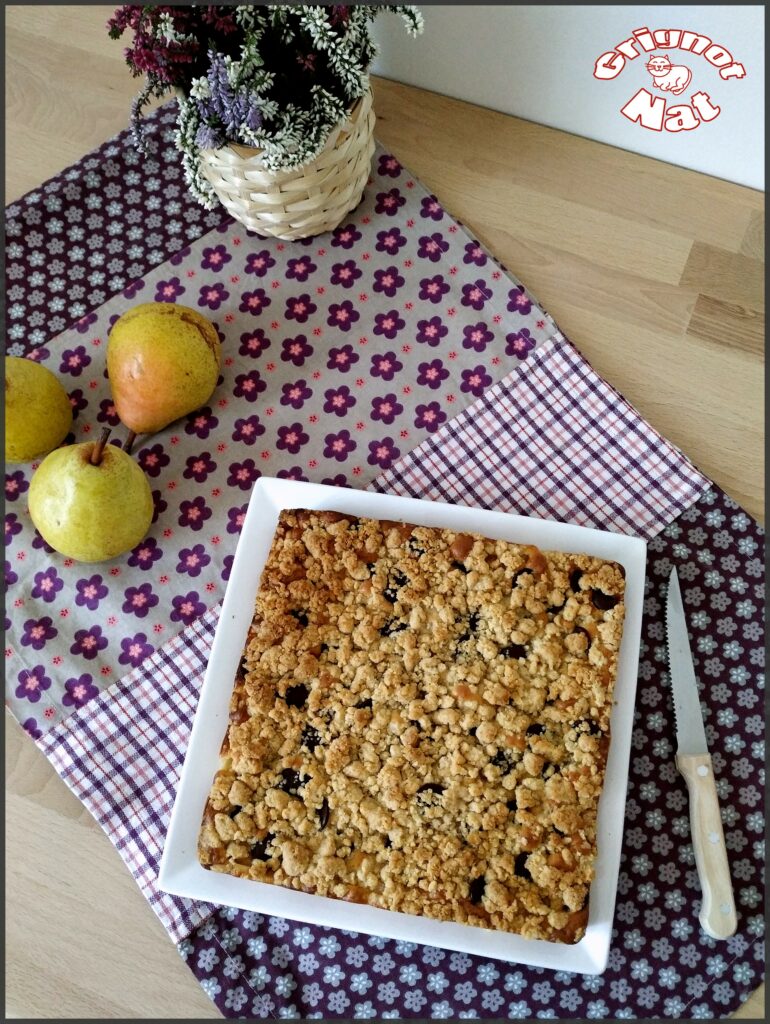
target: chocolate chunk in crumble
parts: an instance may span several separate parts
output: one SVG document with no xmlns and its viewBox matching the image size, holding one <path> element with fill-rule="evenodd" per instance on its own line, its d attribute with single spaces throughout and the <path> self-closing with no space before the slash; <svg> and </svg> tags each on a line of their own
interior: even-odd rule
<svg viewBox="0 0 770 1024">
<path fill-rule="evenodd" d="M 385 625 L 381 627 L 379 631 L 381 636 L 390 636 L 407 628 L 407 623 L 397 620 L 391 620 L 385 623 Z"/>
<path fill-rule="evenodd" d="M 394 603 L 398 598 L 399 590 L 408 584 L 408 579 L 400 571 L 396 570 L 390 574 L 388 587 L 382 592 L 390 603 Z"/>
<path fill-rule="evenodd" d="M 573 569 L 569 576 L 569 585 L 572 591 L 576 593 L 580 590 L 580 584 L 583 574 L 580 569 Z"/>
<path fill-rule="evenodd" d="M 321 830 L 325 829 L 328 823 L 330 811 L 328 800 L 324 796 L 321 807 L 318 813 L 319 821 L 319 829 Z"/>
<path fill-rule="evenodd" d="M 276 788 L 291 795 L 297 795 L 299 788 L 308 781 L 308 777 L 303 775 L 301 777 L 299 772 L 291 768 L 283 768 L 280 773 L 280 780 L 277 784 Z"/>
<path fill-rule="evenodd" d="M 428 793 L 435 794 L 442 794 L 446 788 L 443 785 L 435 783 L 427 783 L 420 786 L 417 791 L 418 794 Z"/>
<path fill-rule="evenodd" d="M 502 773 L 509 773 L 513 768 L 513 763 L 511 755 L 507 752 L 502 750 L 497 750 L 491 759 L 491 764 L 501 769 Z"/>
<path fill-rule="evenodd" d="M 317 729 L 310 725 L 307 725 L 303 727 L 301 739 L 301 745 L 312 753 L 321 742 L 321 736 Z"/>
<path fill-rule="evenodd" d="M 514 864 L 514 873 L 516 877 L 531 881 L 532 877 L 527 867 L 527 865 L 529 854 L 521 852 L 516 856 Z"/>
<path fill-rule="evenodd" d="M 526 647 L 520 644 L 510 644 L 500 649 L 500 654 L 507 658 L 512 658 L 519 659 L 527 657 L 527 652 Z"/>
<path fill-rule="evenodd" d="M 473 904 L 481 904 L 486 886 L 486 880 L 483 875 L 471 880 L 469 887 L 469 895 L 468 897 Z"/>
<path fill-rule="evenodd" d="M 591 719 L 585 719 L 578 723 L 578 727 L 585 726 L 586 731 L 591 735 L 599 735 L 603 732 L 598 723 Z"/>
<path fill-rule="evenodd" d="M 472 635 L 477 631 L 479 623 L 479 616 L 477 612 L 472 612 L 468 618 L 466 627 L 458 637 L 458 642 L 461 643 L 465 642 L 471 639 Z"/>
<path fill-rule="evenodd" d="M 275 837 L 269 833 L 263 839 L 259 839 L 251 845 L 250 852 L 252 860 L 264 862 L 270 860 L 271 855 L 267 850 L 273 842 Z"/>
<path fill-rule="evenodd" d="M 285 699 L 288 706 L 296 708 L 300 708 L 304 706 L 309 695 L 309 690 L 307 686 L 303 684 L 298 684 L 287 688 Z"/>
</svg>

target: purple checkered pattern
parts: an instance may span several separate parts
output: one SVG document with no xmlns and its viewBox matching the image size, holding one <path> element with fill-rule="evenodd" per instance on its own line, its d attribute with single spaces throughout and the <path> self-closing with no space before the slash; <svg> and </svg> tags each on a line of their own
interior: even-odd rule
<svg viewBox="0 0 770 1024">
<path fill-rule="evenodd" d="M 375 490 L 527 513 L 653 536 L 696 500 L 709 484 L 682 455 L 650 428 L 632 407 L 598 376 L 564 338 L 533 354 L 534 361 L 510 374 L 467 411 L 451 421 L 369 485 Z M 105 830 L 171 937 L 179 942 L 211 912 L 211 906 L 171 896 L 158 890 L 156 882 L 163 841 L 218 615 L 218 607 L 206 613 L 146 660 L 141 666 L 44 736 L 38 744 L 60 775 Z M 544 463 L 554 467 L 546 476 Z"/>
<path fill-rule="evenodd" d="M 138 667 L 39 740 L 38 745 L 55 769 L 104 830 L 139 885 L 148 902 L 174 941 L 180 941 L 212 913 L 214 906 L 170 895 L 158 889 L 156 883 L 162 848 L 219 611 L 219 606 L 206 612 Z"/>
<path fill-rule="evenodd" d="M 697 499 L 709 483 L 683 454 L 645 422 L 628 402 L 594 371 L 582 355 L 560 334 L 530 355 L 526 373 L 513 373 L 486 391 L 481 398 L 379 476 L 372 488 L 385 492 L 518 513 L 651 538 Z"/>
</svg>

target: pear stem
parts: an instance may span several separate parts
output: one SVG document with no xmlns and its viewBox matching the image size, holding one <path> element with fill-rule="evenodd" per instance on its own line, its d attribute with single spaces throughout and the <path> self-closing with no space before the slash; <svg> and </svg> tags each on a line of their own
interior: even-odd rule
<svg viewBox="0 0 770 1024">
<path fill-rule="evenodd" d="M 126 454 L 131 454 L 132 447 L 137 435 L 134 430 L 129 430 L 128 434 L 124 443 L 123 448 Z"/>
<path fill-rule="evenodd" d="M 107 427 L 102 430 L 100 438 L 96 443 L 93 449 L 89 460 L 92 465 L 96 466 L 101 463 L 104 449 L 112 429 Z"/>
</svg>

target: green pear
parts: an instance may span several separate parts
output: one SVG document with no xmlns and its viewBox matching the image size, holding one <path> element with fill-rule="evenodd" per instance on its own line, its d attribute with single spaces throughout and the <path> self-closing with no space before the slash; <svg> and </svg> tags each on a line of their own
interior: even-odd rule
<svg viewBox="0 0 770 1024">
<path fill-rule="evenodd" d="M 73 417 L 71 404 L 67 393 L 58 379 L 50 370 L 30 359 L 5 356 L 5 458 L 7 462 L 28 462 L 45 455 L 60 445 L 71 428 Z"/>
<path fill-rule="evenodd" d="M 142 540 L 151 525 L 154 509 L 152 495 L 146 476 L 133 459 L 120 448 L 105 444 L 109 431 L 105 431 L 100 440 L 62 447 L 49 454 L 34 473 L 29 490 L 29 511 L 34 525 L 48 544 L 63 555 L 82 562 L 97 562 L 111 559 L 131 549 Z"/>
<path fill-rule="evenodd" d="M 219 337 L 212 323 L 195 309 L 168 303 L 146 303 L 131 308 L 118 319 L 110 331 L 107 352 L 107 368 L 116 412 L 123 423 L 135 434 L 155 433 L 177 419 L 205 405 L 215 389 L 219 374 L 221 355 Z"/>
</svg>

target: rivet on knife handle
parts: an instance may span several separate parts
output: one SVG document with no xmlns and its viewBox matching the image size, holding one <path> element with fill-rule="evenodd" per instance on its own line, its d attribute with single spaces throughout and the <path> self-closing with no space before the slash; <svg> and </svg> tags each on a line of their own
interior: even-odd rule
<svg viewBox="0 0 770 1024">
<path fill-rule="evenodd" d="M 687 783 L 689 794 L 691 832 L 697 868 L 702 890 L 702 908 L 699 917 L 700 923 L 706 933 L 717 939 L 727 938 L 737 930 L 737 918 L 711 759 L 708 754 L 694 755 L 678 755 L 676 759 L 677 767 Z"/>
</svg>

